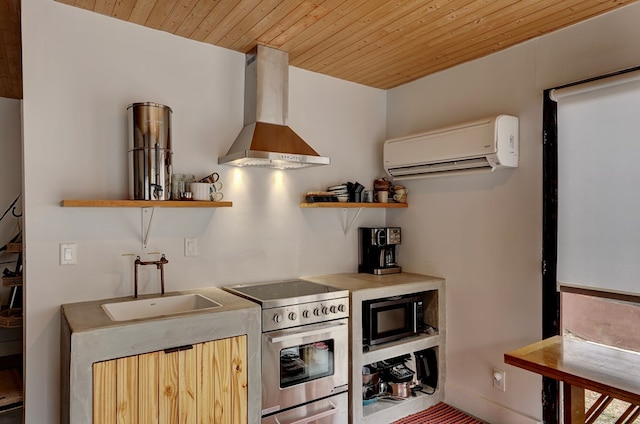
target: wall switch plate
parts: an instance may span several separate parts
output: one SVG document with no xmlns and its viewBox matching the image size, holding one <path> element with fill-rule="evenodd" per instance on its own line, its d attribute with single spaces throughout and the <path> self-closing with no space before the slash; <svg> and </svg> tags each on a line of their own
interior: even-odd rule
<svg viewBox="0 0 640 424">
<path fill-rule="evenodd" d="M 502 391 L 506 391 L 506 372 L 502 370 L 497 369 L 493 369 L 493 385 L 494 389 Z"/>
<path fill-rule="evenodd" d="M 198 256 L 197 242 L 197 238 L 193 237 L 188 237 L 184 238 L 184 256 L 187 257 Z"/>
<path fill-rule="evenodd" d="M 73 265 L 77 264 L 77 247 L 76 243 L 60 243 L 59 248 L 59 261 L 60 265 Z"/>
</svg>

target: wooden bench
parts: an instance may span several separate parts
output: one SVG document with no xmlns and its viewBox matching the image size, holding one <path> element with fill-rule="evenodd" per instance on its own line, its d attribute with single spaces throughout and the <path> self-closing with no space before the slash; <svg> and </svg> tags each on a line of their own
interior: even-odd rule
<svg viewBox="0 0 640 424">
<path fill-rule="evenodd" d="M 564 402 L 564 423 L 592 423 L 606 407 L 612 399 L 620 399 L 631 404 L 616 423 L 632 423 L 640 414 L 640 354 L 565 336 L 555 336 L 504 354 L 505 363 L 563 382 Z M 586 389 L 603 394 L 589 411 L 585 412 L 584 390 Z"/>
</svg>

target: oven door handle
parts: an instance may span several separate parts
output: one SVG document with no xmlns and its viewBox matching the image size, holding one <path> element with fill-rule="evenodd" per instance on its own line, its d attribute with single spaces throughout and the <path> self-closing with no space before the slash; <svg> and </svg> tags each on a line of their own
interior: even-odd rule
<svg viewBox="0 0 640 424">
<path fill-rule="evenodd" d="M 297 332 L 275 337 L 269 336 L 269 341 L 273 344 L 278 343 L 289 340 L 294 339 L 328 333 L 337 330 L 341 329 L 341 327 L 347 325 L 344 323 L 339 323 L 339 324 L 307 331 L 301 332 Z"/>
<path fill-rule="evenodd" d="M 305 424 L 312 423 L 322 418 L 325 418 L 337 414 L 339 410 L 338 406 L 333 403 L 334 402 L 329 401 L 330 406 L 329 410 L 293 421 L 286 423 L 287 424 Z M 278 420 L 277 416 L 274 416 L 276 424 L 285 424 Z"/>
</svg>

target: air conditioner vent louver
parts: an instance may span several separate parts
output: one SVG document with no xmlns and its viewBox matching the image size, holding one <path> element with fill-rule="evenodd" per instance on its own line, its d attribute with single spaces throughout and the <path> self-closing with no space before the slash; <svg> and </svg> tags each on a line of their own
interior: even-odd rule
<svg viewBox="0 0 640 424">
<path fill-rule="evenodd" d="M 431 174 L 441 172 L 447 172 L 457 170 L 471 170 L 476 169 L 491 168 L 491 166 L 485 158 L 481 158 L 477 159 L 464 159 L 446 162 L 431 164 L 427 164 L 401 167 L 397 167 L 390 170 L 394 177 L 398 178 L 399 177 L 409 175 L 414 175 Z"/>
</svg>

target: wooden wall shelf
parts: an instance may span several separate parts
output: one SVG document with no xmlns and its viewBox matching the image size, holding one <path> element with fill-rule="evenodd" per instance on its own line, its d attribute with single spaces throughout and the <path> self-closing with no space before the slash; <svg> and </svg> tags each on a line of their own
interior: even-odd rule
<svg viewBox="0 0 640 424">
<path fill-rule="evenodd" d="M 409 204 L 405 203 L 379 203 L 357 202 L 316 202 L 308 203 L 304 202 L 300 204 L 300 208 L 407 208 Z"/>
<path fill-rule="evenodd" d="M 61 200 L 61 207 L 138 207 L 142 208 L 153 207 L 182 208 L 203 208 L 226 207 L 231 207 L 233 202 L 224 201 L 220 202 L 204 201 L 173 201 L 167 200 L 163 201 L 141 200 Z"/>
</svg>

